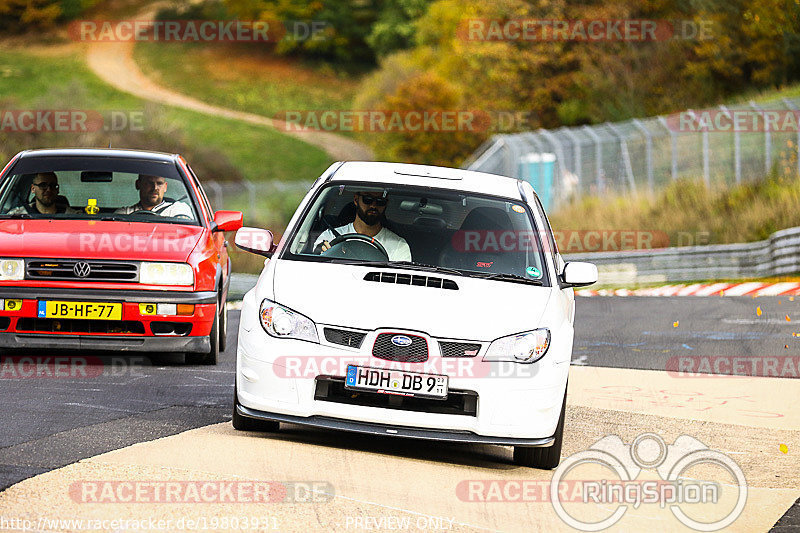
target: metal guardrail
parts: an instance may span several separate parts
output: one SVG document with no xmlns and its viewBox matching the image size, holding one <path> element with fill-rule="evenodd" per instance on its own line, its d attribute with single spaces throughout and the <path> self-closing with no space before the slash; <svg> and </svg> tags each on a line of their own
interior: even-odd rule
<svg viewBox="0 0 800 533">
<path fill-rule="evenodd" d="M 769 239 L 752 243 L 679 247 L 659 249 L 571 254 L 564 254 L 565 261 L 587 261 L 597 265 L 600 276 L 598 284 L 603 285 L 694 281 L 724 279 L 747 279 L 800 273 L 800 226 L 779 231 L 771 235 Z M 232 277 L 229 300 L 239 300 L 257 281 L 258 275 L 235 273 Z"/>
<path fill-rule="evenodd" d="M 565 261 L 587 261 L 597 264 L 600 276 L 599 284 L 672 282 L 723 279 L 744 279 L 792 274 L 800 272 L 800 226 L 779 231 L 771 235 L 769 239 L 753 243 L 680 247 L 659 249 L 573 254 L 564 254 Z"/>
</svg>

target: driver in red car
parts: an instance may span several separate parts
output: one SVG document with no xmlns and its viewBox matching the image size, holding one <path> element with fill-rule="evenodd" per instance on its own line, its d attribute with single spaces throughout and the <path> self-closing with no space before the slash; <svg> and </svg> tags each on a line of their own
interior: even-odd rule
<svg viewBox="0 0 800 533">
<path fill-rule="evenodd" d="M 132 206 L 123 207 L 116 210 L 114 214 L 130 214 L 140 211 L 148 211 L 161 216 L 170 217 L 193 218 L 191 209 L 185 202 L 165 200 L 164 196 L 167 190 L 167 179 L 163 177 L 142 174 L 136 179 L 135 186 L 139 192 L 140 202 Z"/>
<path fill-rule="evenodd" d="M 382 223 L 388 201 L 385 195 L 378 192 L 356 192 L 353 199 L 357 209 L 355 220 L 351 223 L 335 229 L 337 233 L 341 235 L 356 233 L 372 237 L 384 247 L 391 261 L 412 261 L 410 248 L 405 240 L 390 230 L 384 227 Z M 321 251 L 324 252 L 330 248 L 330 242 L 334 237 L 334 233 L 327 229 L 316 240 L 314 248 L 318 249 L 321 243 Z"/>
</svg>

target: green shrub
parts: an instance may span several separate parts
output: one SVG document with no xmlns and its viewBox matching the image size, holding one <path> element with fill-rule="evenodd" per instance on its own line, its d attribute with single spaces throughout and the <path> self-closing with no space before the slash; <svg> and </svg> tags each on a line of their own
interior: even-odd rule
<svg viewBox="0 0 800 533">
<path fill-rule="evenodd" d="M 800 226 L 800 179 L 795 175 L 786 175 L 775 172 L 766 179 L 745 183 L 735 187 L 714 189 L 706 188 L 701 179 L 684 179 L 676 180 L 654 196 L 614 197 L 609 198 L 585 197 L 562 206 L 549 217 L 555 230 L 623 230 L 665 232 L 671 245 L 718 244 L 764 240 L 777 230 Z"/>
</svg>

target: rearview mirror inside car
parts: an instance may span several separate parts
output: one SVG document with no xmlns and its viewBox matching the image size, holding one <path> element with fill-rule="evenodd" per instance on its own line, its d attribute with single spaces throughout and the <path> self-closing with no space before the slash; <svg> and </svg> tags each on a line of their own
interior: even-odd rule
<svg viewBox="0 0 800 533">
<path fill-rule="evenodd" d="M 81 174 L 81 182 L 97 183 L 98 182 L 111 182 L 113 178 L 112 172 L 100 171 L 82 171 Z"/>
<path fill-rule="evenodd" d="M 565 265 L 563 272 L 563 280 L 568 286 L 577 287 L 590 285 L 596 283 L 598 279 L 598 271 L 595 264 L 584 262 L 570 262 Z"/>
</svg>

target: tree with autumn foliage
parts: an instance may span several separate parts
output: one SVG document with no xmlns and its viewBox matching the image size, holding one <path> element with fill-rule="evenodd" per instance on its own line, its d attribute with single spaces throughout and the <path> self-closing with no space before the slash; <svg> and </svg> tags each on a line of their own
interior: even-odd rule
<svg viewBox="0 0 800 533">
<path fill-rule="evenodd" d="M 522 0 L 437 0 L 417 22 L 417 47 L 387 58 L 379 69 L 364 82 L 357 104 L 379 108 L 396 101 L 407 83 L 427 72 L 447 82 L 463 103 L 489 111 L 527 111 L 531 120 L 515 126 L 522 130 L 597 123 L 672 112 L 690 107 L 713 104 L 742 91 L 785 84 L 800 79 L 800 8 L 797 0 L 708 0 L 700 4 L 673 0 L 614 0 L 608 1 L 542 0 L 535 3 Z M 518 19 L 557 20 L 654 20 L 674 31 L 651 41 L 620 42 L 615 40 L 594 42 L 567 40 L 471 40 L 465 37 L 465 23 L 476 18 L 503 22 Z M 404 153 L 408 161 L 426 161 L 430 155 L 422 149 L 415 154 L 416 141 L 394 136 L 397 147 L 374 135 L 365 137 L 380 157 Z M 449 164 L 458 164 L 492 133 L 488 132 L 479 138 L 467 137 L 459 148 L 449 147 Z M 686 27 L 704 32 L 684 35 Z"/>
<path fill-rule="evenodd" d="M 58 21 L 73 19 L 85 10 L 95 4 L 97 0 L 1 0 L 0 5 L 0 30 L 12 33 L 18 33 L 36 29 L 50 28 Z"/>
</svg>

